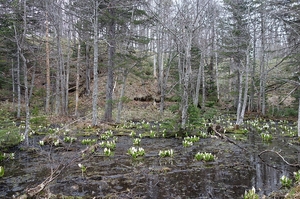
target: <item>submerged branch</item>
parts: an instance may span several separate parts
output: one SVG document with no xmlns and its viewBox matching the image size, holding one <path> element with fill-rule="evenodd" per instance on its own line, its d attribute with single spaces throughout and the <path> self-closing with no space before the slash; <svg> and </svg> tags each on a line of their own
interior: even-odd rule
<svg viewBox="0 0 300 199">
<path fill-rule="evenodd" d="M 235 145 L 241 149 L 245 151 L 246 151 L 246 149 L 240 146 L 235 142 L 229 138 L 225 135 L 221 133 L 216 130 L 216 125 L 214 125 L 213 124 L 212 129 L 217 136 L 223 139 L 224 139 L 229 142 Z"/>
<path fill-rule="evenodd" d="M 261 157 L 262 154 L 267 153 L 274 153 L 282 159 L 283 161 L 284 162 L 288 165 L 294 167 L 300 167 L 300 165 L 298 164 L 292 164 L 290 163 L 286 160 L 285 159 L 280 153 L 272 150 L 265 150 L 261 152 L 258 154 L 258 156 L 263 162 L 267 164 L 265 160 Z"/>
<path fill-rule="evenodd" d="M 25 193 L 15 198 L 20 199 L 26 199 L 31 198 L 37 195 L 42 191 L 54 180 L 67 168 L 71 166 L 76 162 L 81 160 L 85 157 L 88 157 L 98 146 L 98 144 L 94 144 L 96 145 L 93 145 L 80 152 L 77 157 L 74 158 L 69 162 L 65 164 L 61 164 L 53 171 L 51 171 L 51 174 L 42 182 L 36 186 L 31 188 L 26 189 Z"/>
</svg>

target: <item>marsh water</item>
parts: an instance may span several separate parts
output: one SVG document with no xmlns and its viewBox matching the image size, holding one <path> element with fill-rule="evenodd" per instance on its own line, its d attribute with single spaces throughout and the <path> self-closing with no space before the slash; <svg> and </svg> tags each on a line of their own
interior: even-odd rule
<svg viewBox="0 0 300 199">
<path fill-rule="evenodd" d="M 127 150 L 132 146 L 132 137 L 119 135 L 114 155 L 110 157 L 103 156 L 103 149 L 99 148 L 90 156 L 74 162 L 60 173 L 58 177 L 47 186 L 44 191 L 56 198 L 66 196 L 73 196 L 87 198 L 189 198 L 212 198 L 216 199 L 233 198 L 241 198 L 245 191 L 254 187 L 261 197 L 281 188 L 280 179 L 282 175 L 291 176 L 296 168 L 288 166 L 281 158 L 274 153 L 265 153 L 262 157 L 263 161 L 258 157 L 259 153 L 265 150 L 271 150 L 278 151 L 289 163 L 297 163 L 299 150 L 297 145 L 292 144 L 293 137 L 276 136 L 271 143 L 263 143 L 258 133 L 248 132 L 242 140 L 235 140 L 237 145 L 230 143 L 223 139 L 213 137 L 202 139 L 190 147 L 182 147 L 182 138 L 152 138 L 148 137 L 142 138 L 140 145 L 146 152 L 145 156 L 135 160 L 127 154 Z M 5 175 L 0 180 L 0 198 L 11 198 L 23 192 L 28 188 L 34 187 L 44 181 L 58 165 L 69 163 L 87 146 L 81 144 L 79 140 L 87 137 L 81 137 L 66 150 L 58 147 L 40 146 L 38 143 L 42 136 L 33 136 L 29 142 L 37 149 L 23 151 L 16 148 L 11 151 L 15 153 L 15 159 L 1 162 L 5 169 Z M 193 156 L 198 152 L 210 152 L 218 158 L 211 162 L 196 161 Z M 174 149 L 174 158 L 162 158 L 158 156 L 159 150 Z M 82 172 L 78 165 L 78 162 L 86 167 L 86 171 Z"/>
</svg>

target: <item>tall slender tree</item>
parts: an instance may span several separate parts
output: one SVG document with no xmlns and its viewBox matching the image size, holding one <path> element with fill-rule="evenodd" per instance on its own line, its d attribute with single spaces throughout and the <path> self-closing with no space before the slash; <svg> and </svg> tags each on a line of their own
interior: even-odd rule
<svg viewBox="0 0 300 199">
<path fill-rule="evenodd" d="M 98 25 L 99 9 L 99 2 L 98 0 L 94 0 L 93 2 L 94 7 L 93 12 L 94 13 L 93 18 L 93 38 L 94 42 L 93 46 L 94 50 L 93 72 L 94 80 L 93 86 L 92 103 L 92 125 L 95 126 L 97 125 L 98 121 L 97 122 L 98 118 L 98 53 L 99 55 L 98 39 L 99 23 Z"/>
</svg>

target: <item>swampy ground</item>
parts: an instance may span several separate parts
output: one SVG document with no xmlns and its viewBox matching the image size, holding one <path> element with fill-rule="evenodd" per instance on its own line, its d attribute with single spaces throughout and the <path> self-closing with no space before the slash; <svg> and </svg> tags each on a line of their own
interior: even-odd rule
<svg viewBox="0 0 300 199">
<path fill-rule="evenodd" d="M 35 134 L 30 136 L 30 148 L 25 148 L 22 143 L 12 148 L 5 148 L 5 154 L 15 153 L 13 158 L 6 157 L 2 159 L 1 164 L 5 169 L 5 174 L 0 179 L 0 198 L 30 198 L 30 193 L 36 192 L 32 198 L 177 198 L 212 198 L 216 199 L 233 198 L 243 198 L 243 194 L 254 187 L 261 198 L 283 198 L 288 191 L 280 182 L 280 178 L 284 175 L 293 180 L 293 172 L 298 171 L 299 141 L 295 135 L 296 129 L 295 123 L 281 120 L 275 121 L 260 119 L 253 119 L 245 122 L 238 132 L 230 131 L 232 127 L 232 116 L 228 115 L 213 121 L 202 120 L 198 126 L 192 126 L 181 134 L 177 134 L 177 130 L 171 122 L 142 121 L 128 122 L 118 125 L 104 125 L 94 129 L 88 126 L 81 128 L 62 128 L 58 125 L 37 128 Z M 208 122 L 217 123 L 229 130 L 224 133 L 226 139 L 206 134 Z M 215 158 L 211 161 L 196 161 L 195 154 L 199 152 L 211 153 Z M 128 154 L 128 149 L 134 147 L 144 149 L 145 155 L 134 158 Z M 108 157 L 104 152 L 104 144 L 109 141 L 115 141 L 115 147 L 112 147 L 112 154 Z M 188 146 L 184 146 L 183 141 L 188 137 L 197 136 L 199 140 Z M 174 150 L 174 155 L 170 157 L 159 157 L 159 151 Z M 272 134 L 272 139 L 268 141 L 262 139 L 262 134 Z M 139 145 L 134 145 L 134 139 L 140 139 Z M 53 137 L 48 139 L 51 130 Z M 74 138 L 72 142 L 67 139 Z M 59 144 L 54 144 L 58 140 Z M 43 185 L 43 189 L 39 189 Z"/>
</svg>

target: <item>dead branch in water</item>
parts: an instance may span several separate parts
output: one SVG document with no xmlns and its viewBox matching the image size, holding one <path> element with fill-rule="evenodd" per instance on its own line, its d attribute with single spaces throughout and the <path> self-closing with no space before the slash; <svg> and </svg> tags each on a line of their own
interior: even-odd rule
<svg viewBox="0 0 300 199">
<path fill-rule="evenodd" d="M 80 161 L 86 156 L 92 153 L 98 146 L 98 144 L 94 144 L 96 145 L 93 145 L 80 152 L 77 157 L 74 158 L 69 162 L 65 164 L 60 164 L 54 171 L 52 170 L 50 175 L 42 182 L 36 186 L 31 188 L 26 189 L 23 194 L 15 198 L 20 199 L 26 199 L 31 198 L 37 195 L 42 191 L 54 180 L 67 168 L 71 166 L 76 162 Z"/>
<path fill-rule="evenodd" d="M 226 140 L 227 141 L 235 145 L 243 150 L 247 151 L 246 150 L 246 149 L 240 146 L 235 142 L 229 138 L 225 135 L 221 133 L 216 130 L 216 125 L 214 125 L 213 124 L 212 129 L 218 137 L 219 137 Z"/>
<path fill-rule="evenodd" d="M 265 150 L 261 152 L 258 154 L 258 156 L 263 162 L 267 164 L 265 160 L 261 157 L 262 154 L 267 153 L 274 153 L 282 159 L 283 161 L 284 162 L 288 165 L 292 167 L 300 167 L 300 165 L 298 164 L 292 164 L 285 160 L 285 159 L 279 152 L 271 150 Z"/>
</svg>

